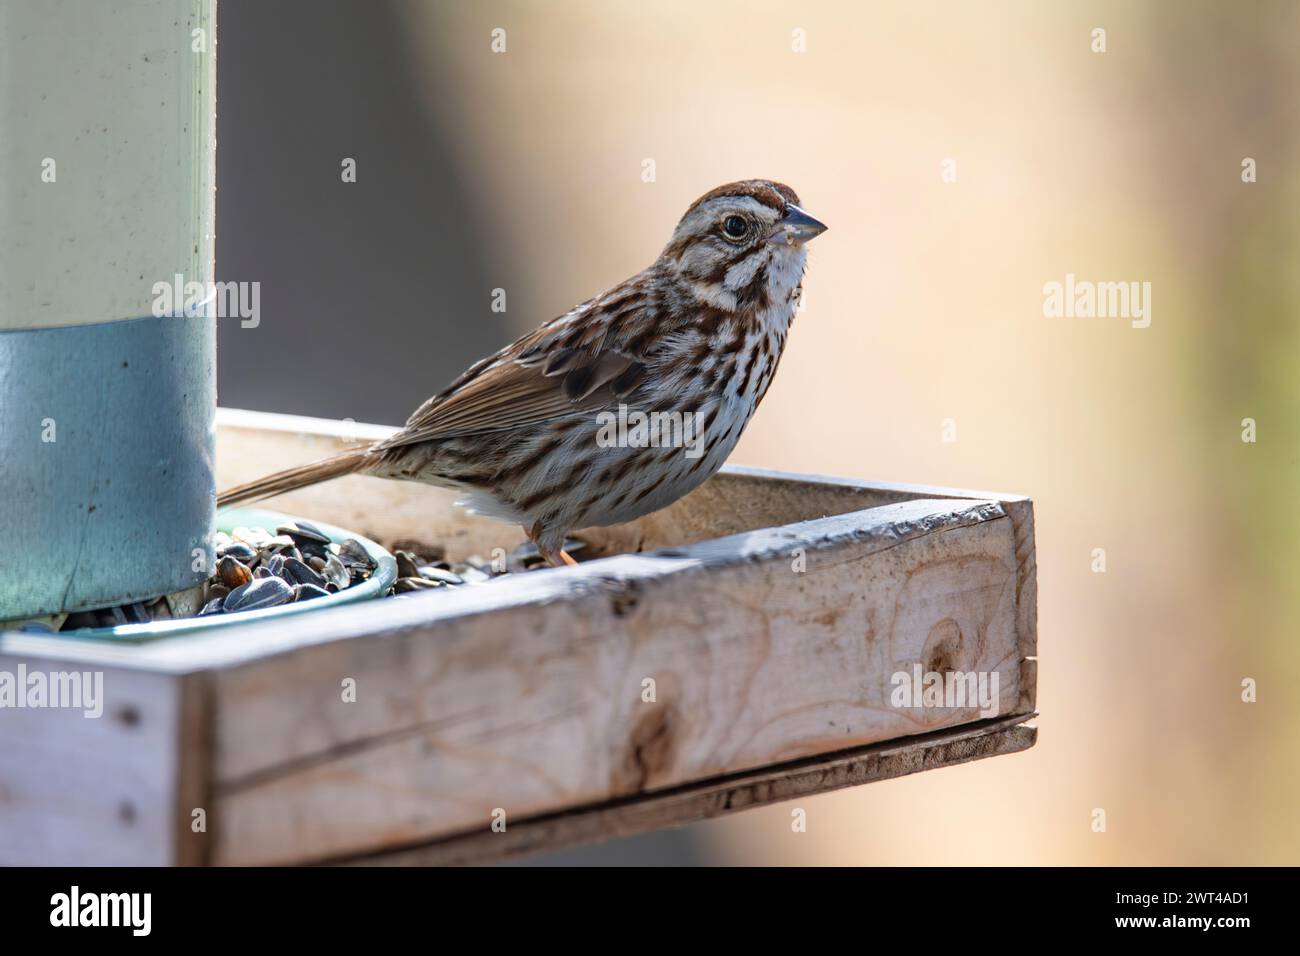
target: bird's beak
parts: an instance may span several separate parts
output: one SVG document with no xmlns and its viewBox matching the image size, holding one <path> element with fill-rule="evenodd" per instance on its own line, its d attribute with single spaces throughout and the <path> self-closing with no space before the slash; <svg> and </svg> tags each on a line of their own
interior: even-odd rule
<svg viewBox="0 0 1300 956">
<path fill-rule="evenodd" d="M 780 243 L 783 242 L 792 246 L 800 246 L 826 231 L 828 227 L 793 204 L 788 204 L 786 214 L 778 223 L 770 236 L 769 241 Z"/>
</svg>

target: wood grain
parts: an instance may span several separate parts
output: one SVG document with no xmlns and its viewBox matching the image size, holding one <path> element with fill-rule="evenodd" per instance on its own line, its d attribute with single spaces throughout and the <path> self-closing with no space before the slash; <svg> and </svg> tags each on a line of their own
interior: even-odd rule
<svg viewBox="0 0 1300 956">
<path fill-rule="evenodd" d="M 342 855 L 467 829 L 503 807 L 508 814 L 532 815 L 976 720 L 976 709 L 897 708 L 890 704 L 891 676 L 919 662 L 927 669 L 997 672 L 1000 714 L 1014 713 L 1022 697 L 1015 625 L 1015 571 L 1012 526 L 1000 504 L 921 500 L 691 546 L 667 557 L 627 556 L 569 571 L 534 573 L 502 584 L 487 606 L 472 608 L 473 594 L 420 595 L 406 603 L 423 623 L 388 620 L 379 626 L 337 617 L 352 637 L 236 662 L 213 673 L 216 805 L 215 860 L 225 863 L 268 863 Z M 356 680 L 358 700 L 343 704 L 338 689 L 345 678 Z M 807 549 L 808 572 L 792 572 L 792 548 Z M 646 678 L 656 681 L 656 702 L 640 699 Z M 267 734 L 268 726 L 290 726 L 289 734 Z"/>
<path fill-rule="evenodd" d="M 483 828 L 436 841 L 332 862 L 352 866 L 434 866 L 494 863 L 546 851 L 688 824 L 736 812 L 986 758 L 1017 753 L 1034 746 L 1038 730 L 1022 722 L 1034 715 L 1021 715 L 911 737 L 901 741 L 875 744 L 660 792 L 511 822 L 502 831 Z"/>
<path fill-rule="evenodd" d="M 41 708 L 0 710 L 0 865 L 159 865 L 179 860 L 179 746 L 184 717 L 180 682 L 166 675 L 90 665 L 102 674 L 104 703 L 101 717 L 85 717 L 80 709 Z M 16 674 L 20 665 L 47 673 L 83 669 L 65 660 L 0 653 L 0 671 Z"/>
</svg>

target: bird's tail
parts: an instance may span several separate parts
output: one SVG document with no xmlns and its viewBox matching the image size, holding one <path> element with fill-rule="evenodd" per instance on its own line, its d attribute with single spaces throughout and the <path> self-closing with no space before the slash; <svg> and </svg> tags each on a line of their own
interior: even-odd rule
<svg viewBox="0 0 1300 956">
<path fill-rule="evenodd" d="M 284 470 L 226 490 L 218 494 L 217 505 L 222 507 L 272 496 L 346 475 L 362 471 L 372 458 L 367 449 L 343 453 L 339 455 L 308 464 Z"/>
</svg>

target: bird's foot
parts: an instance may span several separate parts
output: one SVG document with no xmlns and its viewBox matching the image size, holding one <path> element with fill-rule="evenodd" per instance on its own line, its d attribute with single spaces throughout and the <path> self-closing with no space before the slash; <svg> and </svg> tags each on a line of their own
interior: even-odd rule
<svg viewBox="0 0 1300 956">
<path fill-rule="evenodd" d="M 558 567 L 566 565 L 575 566 L 579 563 L 562 548 L 552 549 L 543 546 L 539 540 L 540 529 L 537 524 L 532 527 L 524 529 L 527 536 L 538 549 L 539 554 L 544 558 L 551 567 Z"/>
<path fill-rule="evenodd" d="M 563 549 L 550 550 L 539 547 L 539 552 L 551 567 L 558 567 L 567 565 L 574 566 L 578 565 L 577 561 Z"/>
</svg>

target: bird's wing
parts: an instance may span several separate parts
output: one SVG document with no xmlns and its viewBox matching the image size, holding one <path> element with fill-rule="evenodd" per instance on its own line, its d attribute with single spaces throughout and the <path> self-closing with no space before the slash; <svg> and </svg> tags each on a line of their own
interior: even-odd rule
<svg viewBox="0 0 1300 956">
<path fill-rule="evenodd" d="M 535 330 L 504 349 L 472 366 L 443 392 L 422 404 L 399 432 L 374 447 L 376 451 L 470 434 L 505 430 L 606 407 L 631 395 L 645 378 L 647 356 L 643 347 L 650 338 L 640 334 L 649 318 L 641 301 L 635 323 L 617 321 L 621 310 L 607 308 L 617 289 Z"/>
</svg>

